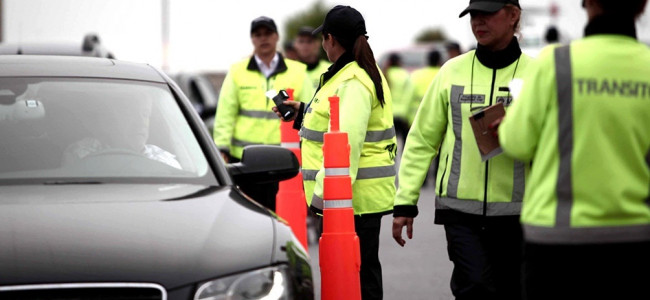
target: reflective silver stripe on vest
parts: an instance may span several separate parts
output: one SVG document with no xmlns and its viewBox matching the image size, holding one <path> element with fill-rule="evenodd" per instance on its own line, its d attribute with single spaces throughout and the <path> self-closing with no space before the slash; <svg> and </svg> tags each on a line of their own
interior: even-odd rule
<svg viewBox="0 0 650 300">
<path fill-rule="evenodd" d="M 396 136 L 396 134 L 394 126 L 390 128 L 385 130 L 375 131 L 367 131 L 365 139 L 365 142 L 377 142 L 385 140 L 391 139 Z"/>
<path fill-rule="evenodd" d="M 323 205 L 325 209 L 338 208 L 352 208 L 352 201 L 353 200 L 350 199 L 346 200 L 325 200 L 323 201 Z"/>
<path fill-rule="evenodd" d="M 559 169 L 557 183 L 557 195 L 558 201 L 556 215 L 556 227 L 570 227 L 571 215 L 571 211 L 573 203 L 572 180 L 572 169 L 573 127 L 572 112 L 573 92 L 570 50 L 569 46 L 555 48 L 555 60 L 558 108 L 558 134 L 559 156 Z"/>
<path fill-rule="evenodd" d="M 240 140 L 233 137 L 231 140 L 231 144 L 234 146 L 244 147 L 254 145 L 261 145 L 264 143 L 258 143 Z M 280 145 L 278 144 L 263 144 L 266 145 Z"/>
<path fill-rule="evenodd" d="M 316 177 L 317 174 L 319 170 L 302 169 L 301 171 L 303 179 L 303 180 L 308 181 L 315 181 Z"/>
<path fill-rule="evenodd" d="M 295 142 L 287 143 L 289 142 L 284 142 L 280 144 L 280 145 L 285 148 L 300 148 L 300 144 L 299 142 Z"/>
<path fill-rule="evenodd" d="M 522 202 L 524 194 L 525 186 L 525 164 L 516 160 L 514 163 L 513 178 L 512 202 Z"/>
<path fill-rule="evenodd" d="M 348 176 L 349 174 L 349 168 L 325 168 L 325 176 Z"/>
<path fill-rule="evenodd" d="M 460 99 L 464 90 L 463 86 L 452 85 L 450 98 L 449 100 L 451 108 L 453 130 L 455 138 L 450 173 L 448 178 L 447 195 L 452 198 L 457 198 L 458 187 L 461 169 L 462 143 L 462 115 Z"/>
<path fill-rule="evenodd" d="M 366 136 L 364 142 L 378 142 L 383 140 L 392 139 L 395 135 L 395 130 L 393 126 L 392 128 L 384 130 L 378 131 L 367 131 Z M 325 132 L 316 131 L 303 127 L 300 132 L 300 136 L 306 139 L 313 141 L 319 142 L 323 142 Z"/>
<path fill-rule="evenodd" d="M 396 174 L 394 164 L 389 166 L 371 167 L 363 168 L 359 168 L 358 170 L 356 179 L 371 179 L 378 178 L 395 176 Z"/>
<path fill-rule="evenodd" d="M 300 131 L 300 136 L 305 139 L 317 142 L 323 142 L 324 132 L 317 131 L 313 130 L 303 127 Z"/>
<path fill-rule="evenodd" d="M 270 111 L 263 111 L 245 110 L 241 110 L 239 113 L 240 116 L 244 116 L 253 118 L 266 119 L 276 120 L 278 117 L 274 112 Z"/>
<path fill-rule="evenodd" d="M 436 209 L 450 209 L 470 214 L 479 215 L 483 215 L 483 206 L 484 202 L 477 200 L 470 200 L 442 197 L 436 197 L 435 204 Z M 487 205 L 486 216 L 502 216 L 519 215 L 521 211 L 522 203 L 520 202 L 488 202 Z"/>
<path fill-rule="evenodd" d="M 319 197 L 315 194 L 313 194 L 312 199 L 311 206 L 312 206 L 318 209 L 322 210 L 323 208 L 323 199 Z"/>
<path fill-rule="evenodd" d="M 605 243 L 639 242 L 650 241 L 650 225 L 628 225 L 622 226 L 592 227 L 566 228 L 534 226 L 526 224 L 523 227 L 526 241 L 531 242 L 543 243 L 564 244 Z"/>
</svg>

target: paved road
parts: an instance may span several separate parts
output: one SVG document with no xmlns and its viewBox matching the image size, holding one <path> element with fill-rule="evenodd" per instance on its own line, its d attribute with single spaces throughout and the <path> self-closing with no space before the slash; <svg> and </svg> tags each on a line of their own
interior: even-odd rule
<svg viewBox="0 0 650 300">
<path fill-rule="evenodd" d="M 431 300 L 443 300 L 453 299 L 449 286 L 450 275 L 453 267 L 447 256 L 445 235 L 442 226 L 433 224 L 434 204 L 434 190 L 430 185 L 422 189 L 419 205 L 420 215 L 415 219 L 414 230 L 414 236 L 412 240 L 408 240 L 404 248 L 400 247 L 392 238 L 391 230 L 392 226 L 392 215 L 385 216 L 382 220 L 380 247 L 380 258 L 383 268 L 384 300 L 418 300 L 422 299 Z M 320 299 L 320 270 L 318 266 L 318 244 L 312 244 L 309 249 L 312 260 L 312 269 L 314 273 L 316 299 Z"/>
</svg>

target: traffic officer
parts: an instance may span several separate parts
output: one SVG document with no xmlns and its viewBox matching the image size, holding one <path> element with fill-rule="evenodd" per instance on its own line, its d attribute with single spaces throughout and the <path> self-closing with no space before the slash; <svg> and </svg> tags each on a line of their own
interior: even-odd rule
<svg viewBox="0 0 650 300">
<path fill-rule="evenodd" d="M 388 57 L 386 65 L 384 69 L 384 73 L 390 89 L 393 102 L 393 114 L 395 127 L 397 136 L 400 142 L 400 148 L 408 133 L 410 125 L 409 120 L 410 109 L 412 105 L 414 90 L 413 84 L 411 82 L 409 73 L 402 65 L 402 60 L 398 53 L 390 53 Z"/>
<path fill-rule="evenodd" d="M 314 28 L 307 26 L 305 26 L 300 28 L 296 37 L 294 40 L 294 47 L 297 52 L 298 60 L 307 65 L 307 73 L 313 84 L 314 89 L 317 88 L 320 81 L 320 76 L 327 71 L 331 63 L 325 60 L 320 58 L 320 48 L 319 41 L 313 33 Z"/>
<path fill-rule="evenodd" d="M 409 127 L 411 126 L 413 122 L 418 109 L 421 102 L 432 81 L 440 70 L 441 55 L 439 51 L 434 49 L 428 52 L 427 57 L 427 66 L 423 67 L 412 72 L 410 76 L 414 88 L 413 95 L 409 109 L 408 117 Z M 431 166 L 423 183 L 425 187 L 432 177 L 435 181 L 435 175 L 439 160 L 439 156 L 436 156 Z"/>
<path fill-rule="evenodd" d="M 477 49 L 461 55 L 445 63 L 431 84 L 423 99 L 407 138 L 398 176 L 400 183 L 395 200 L 393 230 L 393 238 L 403 247 L 402 229 L 406 226 L 408 238 L 412 237 L 413 218 L 418 214 L 417 204 L 421 187 L 433 158 L 439 153 L 440 159 L 436 180 L 435 223 L 444 225 L 447 239 L 449 256 L 454 265 L 451 281 L 452 292 L 457 299 L 521 299 L 520 278 L 522 235 L 519 218 L 528 166 L 501 154 L 483 162 L 469 120 L 475 109 L 503 102 L 507 107 L 511 102 L 509 83 L 525 74 L 532 59 L 521 52 L 515 33 L 519 23 L 521 11 L 517 0 L 470 0 L 470 4 L 459 16 L 470 14 L 472 31 L 478 43 Z"/>
<path fill-rule="evenodd" d="M 313 88 L 306 73 L 306 68 L 304 64 L 284 58 L 276 49 L 279 37 L 275 23 L 271 18 L 261 16 L 252 21 L 250 30 L 251 40 L 254 47 L 254 54 L 249 58 L 240 61 L 232 65 L 225 78 L 220 92 L 213 135 L 214 140 L 225 159 L 230 162 L 239 162 L 244 146 L 261 144 L 280 145 L 280 124 L 275 114 L 271 110 L 275 103 L 264 94 L 269 90 L 294 89 L 294 99 L 301 101 L 308 101 L 313 94 Z M 271 210 L 275 210 L 275 198 L 278 188 L 278 183 L 263 184 L 247 183 L 239 183 L 242 191 Z"/>
<path fill-rule="evenodd" d="M 421 101 L 434 77 L 436 76 L 440 69 L 440 65 L 441 55 L 439 51 L 434 49 L 427 53 L 427 66 L 418 69 L 413 71 L 410 76 L 414 88 L 413 97 L 408 115 L 409 126 L 413 122 Z"/>
<path fill-rule="evenodd" d="M 526 188 L 521 219 L 525 233 L 524 288 L 526 299 L 650 299 L 647 280 L 650 261 L 650 49 L 636 39 L 635 19 L 642 14 L 648 0 L 615 1 L 611 0 L 587 0 L 582 2 L 589 16 L 583 38 L 566 45 L 551 45 L 543 50 L 523 83 L 521 92 L 499 129 L 499 140 L 506 154 L 518 159 L 532 162 L 530 181 Z"/>
<path fill-rule="evenodd" d="M 323 33 L 322 45 L 329 59 L 333 64 L 322 77 L 319 89 L 310 103 L 306 105 L 289 101 L 283 102 L 301 111 L 294 123 L 294 127 L 300 128 L 302 145 L 301 149 L 303 165 L 302 169 L 306 198 L 312 209 L 322 213 L 323 206 L 323 180 L 325 173 L 323 165 L 323 137 L 329 128 L 329 97 L 336 95 L 340 97 L 340 130 L 347 133 L 350 146 L 350 164 L 349 173 L 352 183 L 355 230 L 360 240 L 361 264 L 360 274 L 362 299 L 382 299 L 383 295 L 381 263 L 378 254 L 381 217 L 392 211 L 395 191 L 395 168 L 394 164 L 396 139 L 393 123 L 391 94 L 387 83 L 375 61 L 373 53 L 367 41 L 365 21 L 362 15 L 353 7 L 337 5 L 328 12 L 322 25 L 316 29 L 314 33 Z"/>
<path fill-rule="evenodd" d="M 451 59 L 462 54 L 462 51 L 460 46 L 457 42 L 453 41 L 450 41 L 445 44 L 445 48 L 447 52 L 447 56 L 448 56 L 447 60 Z"/>
</svg>

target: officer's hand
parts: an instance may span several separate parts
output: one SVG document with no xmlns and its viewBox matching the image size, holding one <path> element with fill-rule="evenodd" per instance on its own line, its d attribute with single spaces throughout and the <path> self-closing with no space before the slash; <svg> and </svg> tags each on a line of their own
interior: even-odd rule
<svg viewBox="0 0 650 300">
<path fill-rule="evenodd" d="M 221 155 L 225 163 L 229 163 L 229 156 L 228 154 L 224 152 L 220 152 Z"/>
<path fill-rule="evenodd" d="M 494 136 L 498 136 L 498 128 L 503 121 L 504 117 L 500 117 L 494 121 L 489 125 L 489 129 L 491 129 L 493 137 Z"/>
<path fill-rule="evenodd" d="M 296 113 L 293 114 L 291 118 L 287 119 L 283 118 L 276 106 L 272 107 L 272 109 L 280 119 L 286 122 L 291 121 L 295 119 L 300 108 L 301 102 L 291 100 L 293 101 L 283 101 L 283 104 L 287 105 L 292 107 Z"/>
<path fill-rule="evenodd" d="M 398 244 L 403 247 L 406 242 L 402 237 L 402 230 L 404 226 L 406 226 L 407 232 L 407 237 L 412 240 L 413 232 L 413 224 L 414 218 L 408 217 L 395 217 L 393 221 L 393 227 L 392 229 L 393 237 Z"/>
</svg>

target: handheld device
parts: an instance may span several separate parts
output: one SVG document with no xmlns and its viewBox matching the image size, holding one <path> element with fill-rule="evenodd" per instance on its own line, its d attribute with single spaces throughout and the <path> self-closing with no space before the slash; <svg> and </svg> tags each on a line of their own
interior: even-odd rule
<svg viewBox="0 0 650 300">
<path fill-rule="evenodd" d="M 285 90 L 281 90 L 276 94 L 275 90 L 271 90 L 267 92 L 267 97 L 271 98 L 274 102 L 280 113 L 284 119 L 291 119 L 295 111 L 293 107 L 283 104 L 283 102 L 289 99 L 289 95 Z"/>
</svg>

